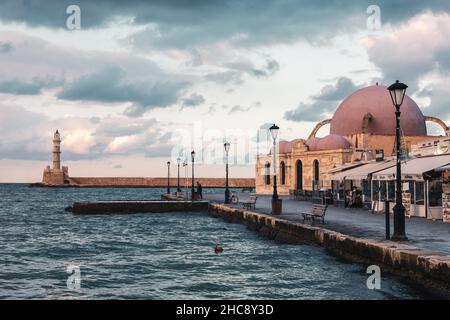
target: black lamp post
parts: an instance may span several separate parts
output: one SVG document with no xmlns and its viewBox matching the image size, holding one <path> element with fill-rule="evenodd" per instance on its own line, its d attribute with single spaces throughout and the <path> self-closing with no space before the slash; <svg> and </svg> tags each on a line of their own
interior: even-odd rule
<svg viewBox="0 0 450 320">
<path fill-rule="evenodd" d="M 273 192 L 272 199 L 274 200 L 278 199 L 277 187 L 276 168 L 276 139 L 278 134 L 279 128 L 279 127 L 274 124 L 269 129 L 273 139 L 273 165 L 274 175 Z"/>
<path fill-rule="evenodd" d="M 276 154 L 276 139 L 278 134 L 279 128 L 277 125 L 273 124 L 269 129 L 272 137 L 273 139 L 273 166 L 274 174 L 273 183 L 272 208 L 272 214 L 276 214 L 277 215 L 281 214 L 281 207 L 282 203 L 278 196 L 277 187 Z"/>
<path fill-rule="evenodd" d="M 180 167 L 181 159 L 179 156 L 177 159 L 177 170 L 178 168 L 177 177 L 177 192 L 181 192 L 180 185 Z"/>
<path fill-rule="evenodd" d="M 170 161 L 167 162 L 168 172 L 167 188 L 167 194 L 170 194 Z"/>
<path fill-rule="evenodd" d="M 229 152 L 230 144 L 229 142 L 225 142 L 224 145 L 225 154 L 226 158 L 226 179 L 225 198 L 225 203 L 229 203 L 230 198 L 229 195 L 230 194 L 229 187 L 228 177 L 229 173 L 228 162 L 228 156 Z"/>
<path fill-rule="evenodd" d="M 191 151 L 192 169 L 192 173 L 191 190 L 191 200 L 194 201 L 195 199 L 195 195 L 194 197 L 195 192 L 194 185 L 194 167 L 195 155 L 195 151 L 193 150 Z"/>
<path fill-rule="evenodd" d="M 396 109 L 395 116 L 396 114 L 396 203 L 393 209 L 394 213 L 394 233 L 391 240 L 398 241 L 404 241 L 408 240 L 405 233 L 405 208 L 402 202 L 402 184 L 401 167 L 400 144 L 400 107 L 403 101 L 405 95 L 406 89 L 408 86 L 398 81 L 388 87 L 389 92 L 393 103 Z"/>
</svg>

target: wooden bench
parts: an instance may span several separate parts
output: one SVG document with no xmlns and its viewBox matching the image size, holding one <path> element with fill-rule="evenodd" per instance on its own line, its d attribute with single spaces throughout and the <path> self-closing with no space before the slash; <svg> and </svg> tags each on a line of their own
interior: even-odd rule
<svg viewBox="0 0 450 320">
<path fill-rule="evenodd" d="M 314 223 L 316 220 L 320 220 L 323 224 L 326 212 L 328 206 L 326 205 L 317 204 L 313 204 L 312 208 L 310 212 L 302 212 L 303 218 L 303 222 L 307 221 L 308 220 L 312 222 L 310 223 Z"/>
<path fill-rule="evenodd" d="M 256 202 L 257 198 L 257 196 L 250 196 L 249 200 L 247 201 L 240 202 L 243 208 L 248 209 L 255 209 Z"/>
</svg>

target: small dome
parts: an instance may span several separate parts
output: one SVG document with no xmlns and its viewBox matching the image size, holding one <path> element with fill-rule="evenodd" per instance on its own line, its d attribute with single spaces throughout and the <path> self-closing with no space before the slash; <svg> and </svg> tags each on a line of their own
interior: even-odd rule
<svg viewBox="0 0 450 320">
<path fill-rule="evenodd" d="M 283 154 L 292 152 L 293 144 L 292 142 L 286 141 L 282 140 L 284 141 L 280 141 L 277 147 L 277 151 L 279 154 Z M 269 153 L 270 154 L 272 154 L 272 150 L 274 148 L 272 147 Z"/>
<path fill-rule="evenodd" d="M 306 143 L 310 151 L 328 150 L 343 149 L 348 149 L 352 147 L 352 144 L 348 140 L 343 137 L 339 135 L 333 134 L 328 135 L 328 136 L 321 138 L 314 137 L 307 140 Z"/>
<path fill-rule="evenodd" d="M 395 110 L 387 87 L 375 85 L 358 90 L 345 99 L 339 106 L 335 112 L 331 122 L 330 133 L 344 136 L 362 133 L 367 133 L 381 135 L 395 135 Z M 411 136 L 425 136 L 427 133 L 425 119 L 420 109 L 417 105 L 410 97 L 405 95 L 401 108 L 401 125 L 404 135 Z"/>
<path fill-rule="evenodd" d="M 295 139 L 290 142 L 293 144 L 298 143 L 302 143 L 304 144 L 306 142 L 305 139 L 297 138 L 299 139 Z"/>
</svg>

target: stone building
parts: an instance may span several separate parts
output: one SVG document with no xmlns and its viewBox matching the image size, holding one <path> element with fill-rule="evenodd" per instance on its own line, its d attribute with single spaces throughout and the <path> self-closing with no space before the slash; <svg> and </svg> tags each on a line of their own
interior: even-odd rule
<svg viewBox="0 0 450 320">
<path fill-rule="evenodd" d="M 307 139 L 297 139 L 290 141 L 281 141 L 277 147 L 277 184 L 279 194 L 289 194 L 289 190 L 314 190 L 331 187 L 331 182 L 328 178 L 327 172 L 335 167 L 351 162 L 374 159 L 376 155 L 390 156 L 395 154 L 395 109 L 386 86 L 377 85 L 358 90 L 342 101 L 331 119 L 325 119 L 317 124 Z M 438 124 L 443 130 L 445 136 L 449 136 L 449 130 L 443 121 L 435 117 L 424 116 L 417 104 L 409 97 L 405 95 L 401 110 L 402 148 L 410 151 L 412 146 L 435 137 L 427 135 L 426 121 L 430 121 Z M 256 163 L 256 192 L 263 194 L 271 194 L 273 190 L 273 157 L 271 149 L 268 154 L 258 155 Z M 316 135 L 320 128 L 330 124 L 329 135 L 319 139 Z"/>
</svg>

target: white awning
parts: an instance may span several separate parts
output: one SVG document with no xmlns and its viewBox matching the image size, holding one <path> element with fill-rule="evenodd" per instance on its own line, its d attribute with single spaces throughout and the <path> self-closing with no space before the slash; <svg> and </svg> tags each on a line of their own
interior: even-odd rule
<svg viewBox="0 0 450 320">
<path fill-rule="evenodd" d="M 340 181 L 344 180 L 360 180 L 367 179 L 369 175 L 393 166 L 395 166 L 395 160 L 388 160 L 386 161 L 373 161 L 349 170 L 344 171 L 330 176 L 330 180 L 336 180 Z"/>
<path fill-rule="evenodd" d="M 450 170 L 450 163 L 449 165 L 445 165 L 441 167 L 435 169 L 435 171 L 445 171 Z"/>
<path fill-rule="evenodd" d="M 331 174 L 344 171 L 357 167 L 361 166 L 367 163 L 368 162 L 350 162 L 352 163 L 347 163 L 340 165 L 325 172 L 327 174 Z"/>
<path fill-rule="evenodd" d="M 401 163 L 402 179 L 408 180 L 409 179 L 423 179 L 423 174 L 429 171 L 446 166 L 450 164 L 450 154 L 444 155 L 439 155 L 416 158 Z M 373 179 L 378 180 L 388 180 L 395 179 L 396 170 L 396 166 L 380 171 L 373 175 Z"/>
</svg>

